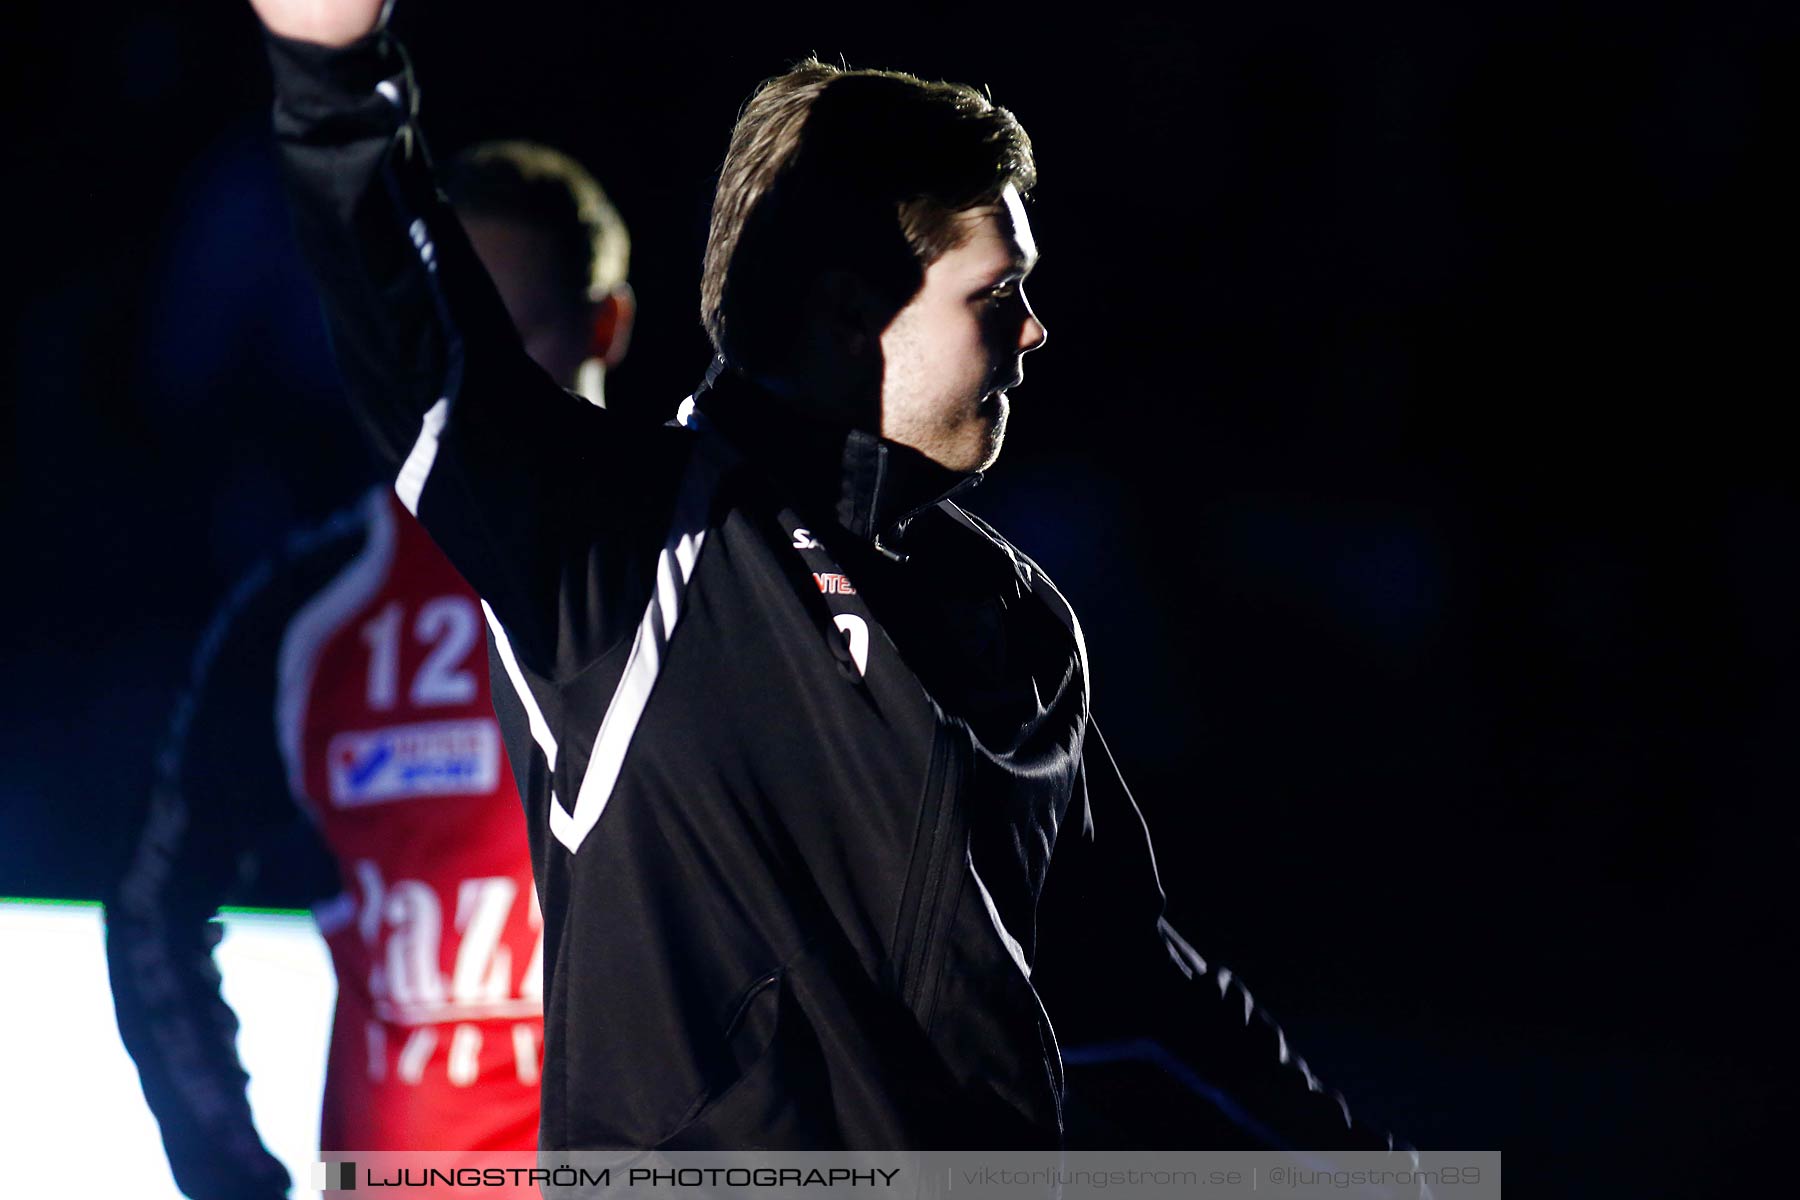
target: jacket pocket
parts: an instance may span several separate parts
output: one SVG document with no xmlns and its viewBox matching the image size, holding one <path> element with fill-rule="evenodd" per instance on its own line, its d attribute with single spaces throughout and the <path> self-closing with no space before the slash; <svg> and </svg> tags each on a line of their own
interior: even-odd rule
<svg viewBox="0 0 1800 1200">
<path fill-rule="evenodd" d="M 762 977 L 745 992 L 728 1024 L 724 1036 L 727 1058 L 733 1065 L 732 1082 L 725 1085 L 721 1095 L 741 1082 L 767 1054 L 778 1026 L 784 970 L 778 968 Z"/>
<path fill-rule="evenodd" d="M 706 1099 L 686 1122 L 658 1144 L 657 1149 L 682 1150 L 812 1149 L 833 1146 L 838 1137 L 826 1114 L 815 1105 L 805 1105 L 802 1098 L 826 1094 L 827 1067 L 817 1037 L 796 1004 L 784 970 L 763 979 L 747 996 L 725 1037 L 731 1056 L 743 1065 L 741 1073 L 720 1091 Z"/>
</svg>

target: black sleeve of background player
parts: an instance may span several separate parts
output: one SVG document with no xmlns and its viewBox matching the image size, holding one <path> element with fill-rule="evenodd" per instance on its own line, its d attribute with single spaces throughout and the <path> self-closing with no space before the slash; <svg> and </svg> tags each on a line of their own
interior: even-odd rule
<svg viewBox="0 0 1800 1200">
<path fill-rule="evenodd" d="M 1354 1121 L 1342 1096 L 1323 1085 L 1233 971 L 1204 959 L 1164 918 L 1165 901 L 1146 825 L 1097 728 L 1089 726 L 1083 765 L 1084 784 L 1056 843 L 1040 909 L 1038 958 L 1033 974 L 1071 1066 L 1086 1061 L 1133 1061 L 1161 1072 L 1181 1086 L 1156 1091 L 1157 1111 L 1138 1122 L 1194 1139 L 1225 1130 L 1234 1147 L 1309 1150 L 1407 1150 L 1385 1132 Z M 1132 1124 L 1132 1114 L 1115 1111 L 1132 1097 L 1107 1094 L 1108 1119 Z M 1170 1095 L 1192 1098 L 1182 1112 L 1171 1113 Z"/>
<path fill-rule="evenodd" d="M 287 1196 L 289 1176 L 257 1136 L 246 1094 L 247 1077 L 236 1051 L 237 1018 L 221 995 L 221 976 L 212 956 L 222 931 L 211 919 L 253 867 L 253 850 L 260 838 L 279 827 L 304 820 L 290 797 L 274 733 L 273 694 L 281 635 L 294 607 L 286 564 L 266 564 L 247 576 L 216 615 L 196 653 L 188 689 L 179 701 L 155 765 L 147 810 L 124 871 L 105 901 L 107 958 L 121 1038 L 137 1066 L 145 1098 L 158 1121 L 175 1182 L 193 1200 L 243 1200 Z"/>
<path fill-rule="evenodd" d="M 347 390 L 381 452 L 398 467 L 395 490 L 499 618 L 519 658 L 541 675 L 557 678 L 575 674 L 634 628 L 653 583 L 654 559 L 668 520 L 687 439 L 669 431 L 636 429 L 559 386 L 527 356 L 494 287 L 435 182 L 415 120 L 416 92 L 401 49 L 384 30 L 337 50 L 268 36 L 275 88 L 275 133 L 302 249 L 321 289 L 336 356 Z"/>
</svg>

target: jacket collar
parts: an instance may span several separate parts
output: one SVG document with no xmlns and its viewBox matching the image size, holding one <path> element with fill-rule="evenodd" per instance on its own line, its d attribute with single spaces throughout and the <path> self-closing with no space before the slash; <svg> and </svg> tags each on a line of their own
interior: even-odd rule
<svg viewBox="0 0 1800 1200">
<path fill-rule="evenodd" d="M 981 473 L 956 472 L 942 466 L 917 451 L 866 431 L 809 418 L 750 380 L 717 362 L 695 399 L 697 407 L 735 449 L 779 485 L 795 509 L 815 521 L 826 514 L 847 532 L 894 557 L 907 520 L 921 511 L 979 482 Z"/>
</svg>

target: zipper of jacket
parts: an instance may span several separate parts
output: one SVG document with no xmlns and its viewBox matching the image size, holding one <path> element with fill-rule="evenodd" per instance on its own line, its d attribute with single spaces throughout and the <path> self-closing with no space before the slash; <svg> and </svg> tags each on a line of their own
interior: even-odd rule
<svg viewBox="0 0 1800 1200">
<path fill-rule="evenodd" d="M 917 907 L 909 933 L 908 950 L 903 977 L 902 999 L 928 1027 L 930 1013 L 918 1011 L 919 1001 L 928 994 L 928 985 L 935 982 L 936 970 L 931 970 L 943 898 L 947 843 L 955 823 L 951 818 L 950 790 L 955 777 L 950 768 L 953 755 L 950 739 L 955 736 L 954 727 L 941 728 L 934 741 L 925 797 L 923 841 L 926 856 Z"/>
</svg>

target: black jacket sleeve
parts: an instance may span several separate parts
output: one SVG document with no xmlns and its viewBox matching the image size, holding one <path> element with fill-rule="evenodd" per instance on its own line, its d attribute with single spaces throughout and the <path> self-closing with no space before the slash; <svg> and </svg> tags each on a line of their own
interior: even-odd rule
<svg viewBox="0 0 1800 1200">
<path fill-rule="evenodd" d="M 1090 726 L 1084 752 L 1082 788 L 1057 840 L 1040 912 L 1041 958 L 1034 976 L 1054 1020 L 1059 1039 L 1073 1063 L 1098 1055 L 1138 1060 L 1181 1085 L 1155 1094 L 1154 1126 L 1187 1139 L 1229 1138 L 1229 1145 L 1185 1145 L 1189 1148 L 1264 1148 L 1306 1150 L 1405 1150 L 1388 1134 L 1356 1121 L 1342 1096 L 1322 1083 L 1235 973 L 1204 958 L 1169 924 L 1148 831 L 1097 727 Z"/>
<path fill-rule="evenodd" d="M 146 1099 L 159 1123 L 175 1182 L 193 1200 L 249 1200 L 287 1195 L 289 1176 L 258 1138 L 246 1095 L 247 1077 L 236 1052 L 237 1018 L 220 994 L 221 975 L 211 956 L 222 932 L 211 918 L 253 868 L 259 839 L 302 821 L 290 798 L 274 732 L 273 695 L 280 635 L 291 609 L 278 567 L 267 563 L 246 577 L 215 617 L 196 654 L 189 688 L 178 703 L 155 766 L 149 800 L 127 864 L 106 898 L 106 949 L 120 1035 L 138 1070 Z"/>
<path fill-rule="evenodd" d="M 426 149 L 415 122 L 416 92 L 401 48 L 384 30 L 338 50 L 271 36 L 267 40 L 275 87 L 274 131 L 302 248 L 322 292 L 335 353 L 351 400 L 384 456 L 397 467 L 395 490 L 501 621 L 520 659 L 544 676 L 565 677 L 581 669 L 633 628 L 652 584 L 654 559 L 672 504 L 686 439 L 625 425 L 614 415 L 560 388 L 528 357 L 488 276 L 432 177 Z"/>
</svg>

